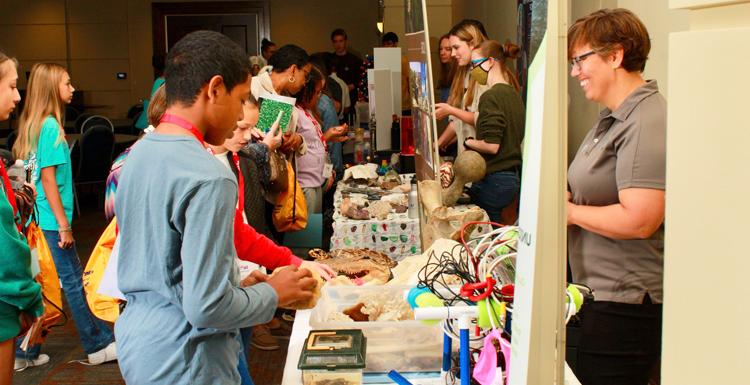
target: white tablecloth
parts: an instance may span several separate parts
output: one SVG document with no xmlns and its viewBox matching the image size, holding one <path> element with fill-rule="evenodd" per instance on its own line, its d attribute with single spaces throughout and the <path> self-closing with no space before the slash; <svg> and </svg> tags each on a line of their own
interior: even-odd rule
<svg viewBox="0 0 750 385">
<path fill-rule="evenodd" d="M 340 212 L 340 208 L 343 197 L 342 190 L 351 187 L 342 181 L 338 183 L 334 195 L 333 234 L 330 249 L 366 248 L 378 251 L 388 255 L 394 260 L 399 261 L 405 257 L 421 253 L 420 227 L 418 218 L 409 218 L 407 213 L 390 213 L 387 219 L 382 220 L 375 218 L 367 220 L 356 220 L 343 216 Z M 472 235 L 476 236 L 490 231 L 489 226 L 479 226 Z M 467 210 L 476 205 L 458 205 L 453 208 L 460 211 Z M 402 174 L 401 177 L 404 182 L 410 181 L 414 174 Z M 483 220 L 488 221 L 489 217 L 485 214 Z"/>
</svg>

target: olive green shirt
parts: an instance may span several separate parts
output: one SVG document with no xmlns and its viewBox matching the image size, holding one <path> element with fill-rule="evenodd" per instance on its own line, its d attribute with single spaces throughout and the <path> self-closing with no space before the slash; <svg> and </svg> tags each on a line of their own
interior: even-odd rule
<svg viewBox="0 0 750 385">
<path fill-rule="evenodd" d="M 666 101 L 659 92 L 656 81 L 649 81 L 631 93 L 615 111 L 604 108 L 595 125 L 586 136 L 568 170 L 568 180 L 573 203 L 580 205 L 603 206 L 619 204 L 619 190 L 631 188 L 665 189 Z M 574 282 L 586 284 L 594 290 L 596 300 L 641 304 L 646 293 L 654 303 L 663 303 L 663 270 L 664 224 L 647 239 L 616 240 L 588 231 L 578 226 L 568 226 L 568 244 L 570 264 Z"/>
<path fill-rule="evenodd" d="M 488 143 L 501 145 L 496 155 L 481 153 L 486 163 L 486 174 L 509 170 L 521 165 L 522 155 L 521 143 L 524 137 L 525 127 L 525 108 L 520 95 L 512 85 L 498 83 L 482 94 L 479 103 L 479 110 L 476 127 L 478 140 L 483 140 Z"/>
</svg>

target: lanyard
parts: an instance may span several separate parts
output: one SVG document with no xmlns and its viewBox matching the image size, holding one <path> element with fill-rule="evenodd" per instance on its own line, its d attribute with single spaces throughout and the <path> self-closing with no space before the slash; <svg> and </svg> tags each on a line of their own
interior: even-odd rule
<svg viewBox="0 0 750 385">
<path fill-rule="evenodd" d="M 169 123 L 174 124 L 190 132 L 200 142 L 202 146 L 206 147 L 206 146 L 203 134 L 190 122 L 180 117 L 170 114 L 164 114 L 160 120 L 160 123 Z"/>
<path fill-rule="evenodd" d="M 244 180 L 240 166 L 239 157 L 237 153 L 232 153 L 232 159 L 235 165 L 237 170 L 238 190 L 238 211 L 239 209 L 238 215 L 242 215 L 244 212 Z"/>
<path fill-rule="evenodd" d="M 310 115 L 307 109 L 303 109 L 306 115 L 313 124 L 320 139 L 327 153 L 328 147 L 328 146 L 321 129 L 320 126 L 317 121 L 314 117 Z"/>
</svg>

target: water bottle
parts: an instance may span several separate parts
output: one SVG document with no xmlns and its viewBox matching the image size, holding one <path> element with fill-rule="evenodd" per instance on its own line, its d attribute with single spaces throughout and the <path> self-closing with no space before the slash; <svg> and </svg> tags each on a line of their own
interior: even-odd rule
<svg viewBox="0 0 750 385">
<path fill-rule="evenodd" d="M 377 151 L 377 122 L 375 116 L 376 115 L 372 115 L 370 119 L 369 127 L 370 137 L 370 144 L 371 150 L 373 153 Z"/>
<path fill-rule="evenodd" d="M 25 180 L 25 173 L 24 164 L 23 160 L 18 159 L 8 170 L 7 173 L 10 180 L 11 186 L 13 190 L 18 190 L 23 187 Z"/>
<path fill-rule="evenodd" d="M 410 186 L 411 186 L 408 199 L 408 218 L 415 219 L 419 218 L 419 201 L 417 189 L 417 184 L 416 177 L 412 177 Z"/>
<path fill-rule="evenodd" d="M 396 152 L 401 152 L 401 146 L 400 142 L 401 132 L 399 120 L 398 116 L 396 114 L 392 114 L 391 137 L 391 149 Z"/>
</svg>

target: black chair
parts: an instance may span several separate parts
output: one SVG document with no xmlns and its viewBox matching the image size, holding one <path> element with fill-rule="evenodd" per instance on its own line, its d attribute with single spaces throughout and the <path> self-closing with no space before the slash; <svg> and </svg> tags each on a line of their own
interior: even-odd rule
<svg viewBox="0 0 750 385">
<path fill-rule="evenodd" d="M 74 194 L 77 211 L 80 217 L 80 208 L 77 197 L 77 191 L 80 186 L 87 185 L 97 187 L 102 186 L 102 203 L 103 201 L 104 187 L 110 170 L 115 139 L 111 127 L 106 125 L 94 125 L 87 128 L 78 141 L 74 142 L 71 152 L 71 166 L 75 167 L 73 172 L 74 188 Z"/>
<path fill-rule="evenodd" d="M 105 126 L 109 128 L 112 133 L 114 133 L 114 125 L 107 117 L 100 115 L 91 115 L 81 123 L 80 130 L 79 132 L 82 134 L 92 127 L 102 125 L 100 126 Z"/>
<path fill-rule="evenodd" d="M 142 102 L 140 102 L 130 107 L 127 113 L 127 118 L 130 119 L 136 119 L 139 114 L 144 111 L 144 107 Z"/>
<path fill-rule="evenodd" d="M 76 120 L 79 116 L 81 113 L 74 107 L 70 105 L 66 105 L 65 110 L 65 120 L 72 121 Z"/>
<path fill-rule="evenodd" d="M 81 129 L 84 121 L 85 121 L 90 117 L 94 115 L 87 113 L 82 113 L 78 115 L 79 116 L 75 119 L 74 128 L 74 132 L 72 133 L 81 133 Z"/>
</svg>

